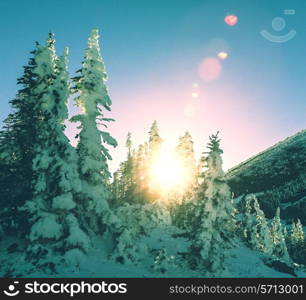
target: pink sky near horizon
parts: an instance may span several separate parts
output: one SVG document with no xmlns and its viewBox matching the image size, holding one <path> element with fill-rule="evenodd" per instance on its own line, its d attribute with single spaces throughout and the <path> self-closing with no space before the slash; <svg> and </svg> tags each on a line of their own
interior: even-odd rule
<svg viewBox="0 0 306 300">
<path fill-rule="evenodd" d="M 259 122 L 258 113 L 265 115 L 264 109 L 260 112 L 256 111 L 255 102 L 257 95 L 247 95 L 233 83 L 218 81 L 212 89 L 207 82 L 198 81 L 198 88 L 193 87 L 193 82 L 185 86 L 178 86 L 176 90 L 165 85 L 143 87 L 133 94 L 124 95 L 117 94 L 112 97 L 113 103 L 111 112 L 106 114 L 116 120 L 109 125 L 109 132 L 118 140 L 118 147 L 110 150 L 113 159 L 109 164 L 112 173 L 126 157 L 125 141 L 128 132 L 132 133 L 134 148 L 148 140 L 148 131 L 153 121 L 157 120 L 161 137 L 168 143 L 172 145 L 176 144 L 180 136 L 189 131 L 194 141 L 196 159 L 200 158 L 201 152 L 206 151 L 206 145 L 208 141 L 208 136 L 219 130 L 222 139 L 221 146 L 224 151 L 223 158 L 225 170 L 229 169 L 286 137 L 277 135 L 271 137 L 271 126 L 268 119 L 266 123 L 262 121 L 262 115 Z M 76 133 L 76 124 L 68 124 L 67 135 L 72 140 Z M 186 115 L 185 110 L 186 106 L 194 106 L 194 116 Z M 198 92 L 198 98 L 191 97 L 193 92 Z M 125 101 L 115 101 L 123 96 Z M 77 111 L 72 109 L 73 114 Z M 269 130 L 264 129 L 269 126 Z"/>
</svg>

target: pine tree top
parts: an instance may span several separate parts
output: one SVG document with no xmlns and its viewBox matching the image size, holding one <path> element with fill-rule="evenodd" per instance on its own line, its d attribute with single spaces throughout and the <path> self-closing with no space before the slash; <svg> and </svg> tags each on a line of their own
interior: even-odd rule
<svg viewBox="0 0 306 300">
<path fill-rule="evenodd" d="M 53 92 L 56 99 L 56 103 L 57 103 L 54 107 L 53 114 L 56 114 L 59 119 L 61 119 L 61 122 L 68 118 L 68 112 L 67 103 L 70 92 L 69 79 L 69 75 L 67 66 L 68 62 L 68 53 L 69 51 L 67 47 L 63 50 L 63 54 L 56 59 L 56 74 L 55 79 L 53 85 Z M 61 99 L 60 101 L 57 100 Z"/>
<path fill-rule="evenodd" d="M 57 62 L 56 60 L 56 65 L 57 71 L 58 73 L 62 73 L 63 75 L 67 76 L 67 82 L 68 80 L 68 71 L 67 67 L 68 61 L 69 48 L 67 47 L 65 47 L 62 55 L 58 57 Z"/>
<path fill-rule="evenodd" d="M 280 218 L 280 207 L 278 207 L 276 211 L 275 218 Z"/>
<path fill-rule="evenodd" d="M 187 130 L 183 136 L 180 136 L 179 141 L 184 142 L 192 143 L 193 145 L 192 137 L 191 135 Z"/>
<path fill-rule="evenodd" d="M 157 122 L 158 121 L 154 120 L 151 126 L 149 133 L 151 135 L 159 134 L 159 130 L 158 127 Z"/>
<path fill-rule="evenodd" d="M 75 84 L 73 90 L 74 88 L 75 93 L 80 93 L 76 100 L 77 104 L 81 107 L 84 112 L 97 116 L 103 115 L 103 108 L 109 111 L 112 103 L 108 93 L 108 90 L 105 84 L 107 80 L 107 75 L 103 59 L 102 58 L 99 43 L 99 34 L 97 29 L 93 29 L 91 33 L 89 39 L 81 69 L 76 72 L 80 75 L 72 78 Z"/>
<path fill-rule="evenodd" d="M 210 151 L 208 153 L 212 152 L 216 152 L 222 154 L 223 152 L 223 151 L 220 147 L 221 138 L 219 138 L 219 131 L 216 132 L 218 133 L 210 135 L 209 137 L 209 141 L 207 147 Z"/>
<path fill-rule="evenodd" d="M 184 135 L 187 139 L 187 137 L 190 138 L 191 138 L 191 133 L 190 135 L 189 131 L 186 131 Z"/>
<path fill-rule="evenodd" d="M 193 142 L 192 137 L 188 131 L 184 134 L 184 135 L 179 137 L 179 139 L 178 143 L 176 147 L 176 151 L 181 154 L 184 155 L 193 155 L 194 151 L 193 146 L 194 143 Z"/>
<path fill-rule="evenodd" d="M 56 57 L 56 55 L 55 42 L 56 42 L 54 33 L 50 32 L 49 31 L 48 37 L 46 41 L 46 46 L 51 52 L 54 57 Z"/>
<path fill-rule="evenodd" d="M 126 142 L 126 146 L 128 150 L 128 159 L 131 155 L 132 151 L 132 136 L 131 132 L 128 132 Z"/>
<path fill-rule="evenodd" d="M 159 134 L 159 129 L 157 123 L 157 122 L 155 119 L 154 122 L 153 122 L 149 132 L 149 143 L 156 143 L 158 144 L 162 142 L 162 139 Z"/>
<path fill-rule="evenodd" d="M 99 30 L 97 28 L 93 28 L 95 29 L 92 29 L 90 36 L 88 40 L 88 47 L 91 48 L 93 47 L 98 49 L 99 50 L 100 50 L 99 45 L 99 39 L 100 35 L 99 34 Z"/>
<path fill-rule="evenodd" d="M 132 140 L 131 139 L 132 135 L 131 132 L 128 132 L 126 142 L 126 147 L 129 149 L 131 149 L 132 145 Z"/>
</svg>

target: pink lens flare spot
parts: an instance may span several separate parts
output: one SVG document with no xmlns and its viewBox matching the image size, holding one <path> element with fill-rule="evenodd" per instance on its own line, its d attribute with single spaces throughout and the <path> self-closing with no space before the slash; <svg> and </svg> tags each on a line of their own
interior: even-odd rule
<svg viewBox="0 0 306 300">
<path fill-rule="evenodd" d="M 226 24 L 230 26 L 234 26 L 236 25 L 238 21 L 238 17 L 235 15 L 231 15 L 233 14 L 225 16 L 224 20 Z"/>
<path fill-rule="evenodd" d="M 207 57 L 209 58 L 206 58 L 200 63 L 198 71 L 199 75 L 203 80 L 207 81 L 211 81 L 217 79 L 221 73 L 222 67 L 218 59 L 211 57 Z"/>
</svg>

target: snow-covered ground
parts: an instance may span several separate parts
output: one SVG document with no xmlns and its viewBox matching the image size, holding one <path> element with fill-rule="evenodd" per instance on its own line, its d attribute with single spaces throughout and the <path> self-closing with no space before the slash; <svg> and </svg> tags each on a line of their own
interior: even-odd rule
<svg viewBox="0 0 306 300">
<path fill-rule="evenodd" d="M 17 242 L 10 238 L 0 241 L 0 250 L 1 254 L 0 263 L 0 277 L 84 277 L 88 278 L 103 277 L 134 277 L 141 278 L 164 277 L 205 277 L 204 273 L 198 272 L 185 268 L 179 267 L 163 274 L 155 271 L 148 267 L 146 263 L 137 265 L 129 264 L 120 264 L 111 259 L 106 258 L 106 253 L 102 252 L 104 240 L 97 241 L 95 248 L 92 248 L 85 260 L 77 267 L 57 266 L 56 273 L 52 274 L 42 273 L 42 271 L 33 269 L 33 267 L 24 262 L 24 253 L 20 251 L 23 247 L 22 242 L 19 242 L 17 248 L 19 251 L 10 252 L 6 249 Z M 253 251 L 241 244 L 235 248 L 228 250 L 227 254 L 226 263 L 227 270 L 218 277 L 226 277 L 241 278 L 245 277 L 256 278 L 291 278 L 295 276 L 287 273 L 283 273 L 273 269 L 264 264 L 262 255 L 255 251 Z M 306 278 L 306 270 L 296 269 L 295 272 L 298 277 Z M 208 277 L 213 277 L 213 275 L 205 275 Z"/>
</svg>

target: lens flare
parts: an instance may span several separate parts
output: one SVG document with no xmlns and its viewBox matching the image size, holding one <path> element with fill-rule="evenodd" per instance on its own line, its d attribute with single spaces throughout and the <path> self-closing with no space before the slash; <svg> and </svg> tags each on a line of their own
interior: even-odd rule
<svg viewBox="0 0 306 300">
<path fill-rule="evenodd" d="M 192 87 L 193 85 L 193 88 L 198 88 L 199 86 L 199 84 L 197 83 L 193 83 Z"/>
<path fill-rule="evenodd" d="M 220 64 L 219 60 L 213 57 L 209 57 L 205 59 L 200 63 L 198 71 L 199 72 L 199 76 L 206 81 L 210 81 L 214 80 L 218 78 L 221 72 L 222 68 L 221 64 Z"/>
<path fill-rule="evenodd" d="M 230 15 L 225 16 L 224 20 L 226 24 L 230 26 L 234 26 L 236 25 L 238 21 L 238 17 L 235 15 L 232 14 Z"/>
<path fill-rule="evenodd" d="M 218 53 L 218 57 L 220 60 L 224 60 L 228 58 L 228 53 L 223 51 Z"/>
</svg>

